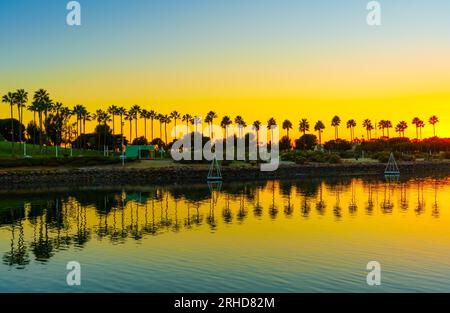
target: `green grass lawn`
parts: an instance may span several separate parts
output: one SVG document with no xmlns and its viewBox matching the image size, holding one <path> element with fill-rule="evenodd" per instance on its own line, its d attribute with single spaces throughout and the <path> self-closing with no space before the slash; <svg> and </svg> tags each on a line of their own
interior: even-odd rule
<svg viewBox="0 0 450 313">
<path fill-rule="evenodd" d="M 30 156 L 34 158 L 52 158 L 56 157 L 56 148 L 52 146 L 43 146 L 42 148 L 38 145 L 26 144 L 26 155 Z M 0 158 L 11 158 L 13 154 L 15 158 L 22 158 L 24 155 L 24 144 L 14 143 L 14 153 L 12 154 L 12 143 L 7 141 L 0 141 Z M 96 151 L 86 150 L 72 149 L 72 156 L 103 156 L 103 151 Z M 58 147 L 58 157 L 64 157 L 65 154 L 69 156 L 71 155 L 70 147 L 66 149 L 62 147 Z"/>
</svg>

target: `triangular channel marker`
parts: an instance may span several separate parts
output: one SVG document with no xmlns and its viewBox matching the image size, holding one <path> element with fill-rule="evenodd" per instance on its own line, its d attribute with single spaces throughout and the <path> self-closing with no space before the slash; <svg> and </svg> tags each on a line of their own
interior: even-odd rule
<svg viewBox="0 0 450 313">
<path fill-rule="evenodd" d="M 222 180 L 222 176 L 220 168 L 220 166 L 215 155 L 214 155 L 211 163 L 209 167 L 209 170 L 207 178 L 208 181 L 220 181 Z"/>
<path fill-rule="evenodd" d="M 400 173 L 399 169 L 395 160 L 394 155 L 395 154 L 391 153 L 385 171 L 384 175 L 399 175 Z"/>
</svg>

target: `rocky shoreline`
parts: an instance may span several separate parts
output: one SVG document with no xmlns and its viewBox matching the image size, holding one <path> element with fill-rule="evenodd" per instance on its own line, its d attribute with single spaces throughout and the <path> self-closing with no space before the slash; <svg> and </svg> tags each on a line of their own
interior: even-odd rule
<svg viewBox="0 0 450 313">
<path fill-rule="evenodd" d="M 126 185 L 171 184 L 185 184 L 199 182 L 206 182 L 208 168 L 192 168 L 187 166 L 185 167 L 141 168 L 84 168 L 62 169 L 58 168 L 52 169 L 42 169 L 22 171 L 10 169 L 6 170 L 0 170 L 0 189 L 23 188 L 29 188 L 35 186 L 103 186 Z M 317 164 L 295 165 L 281 165 L 277 171 L 271 172 L 261 172 L 258 167 L 222 167 L 223 182 L 281 179 L 293 179 L 309 177 L 383 176 L 385 165 L 380 163 L 342 163 L 340 164 Z M 450 173 L 450 162 L 440 161 L 423 161 L 421 162 L 404 162 L 398 164 L 402 175 L 414 175 Z"/>
</svg>

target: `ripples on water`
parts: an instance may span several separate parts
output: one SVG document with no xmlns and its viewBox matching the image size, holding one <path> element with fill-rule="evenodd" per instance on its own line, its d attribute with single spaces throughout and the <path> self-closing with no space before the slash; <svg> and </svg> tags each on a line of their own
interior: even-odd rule
<svg viewBox="0 0 450 313">
<path fill-rule="evenodd" d="M 258 183 L 212 185 L 128 187 L 123 189 L 34 190 L 0 193 L 0 250 L 2 257 L 0 268 L 0 291 L 147 291 L 151 292 L 224 291 L 262 292 L 305 291 L 450 291 L 450 241 L 449 230 L 450 222 L 448 177 L 382 181 L 353 179 L 285 181 L 273 181 Z M 66 263 L 74 259 L 82 264 L 82 286 L 74 288 L 65 286 Z M 382 263 L 382 287 L 367 287 L 365 265 L 373 259 Z"/>
</svg>

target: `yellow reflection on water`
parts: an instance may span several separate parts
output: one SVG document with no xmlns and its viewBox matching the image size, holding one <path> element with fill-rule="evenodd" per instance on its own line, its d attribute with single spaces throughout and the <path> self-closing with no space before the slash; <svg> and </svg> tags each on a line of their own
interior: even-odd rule
<svg viewBox="0 0 450 313">
<path fill-rule="evenodd" d="M 384 181 L 353 179 L 285 181 L 210 186 L 202 185 L 190 186 L 126 188 L 122 190 L 67 191 L 39 194 L 28 192 L 3 194 L 0 203 L 0 245 L 4 266 L 21 269 L 33 263 L 47 263 L 60 253 L 74 258 L 83 251 L 93 258 L 106 259 L 110 262 L 130 262 L 143 265 L 155 262 L 169 262 L 174 259 L 200 266 L 210 262 L 223 269 L 237 262 L 257 268 L 264 262 L 278 264 L 283 271 L 295 273 L 310 273 L 333 266 L 343 269 L 361 261 L 362 271 L 366 260 L 382 260 L 387 268 L 432 266 L 445 264 L 450 256 L 450 238 L 448 234 L 450 219 L 448 178 L 418 178 L 404 181 Z"/>
</svg>

